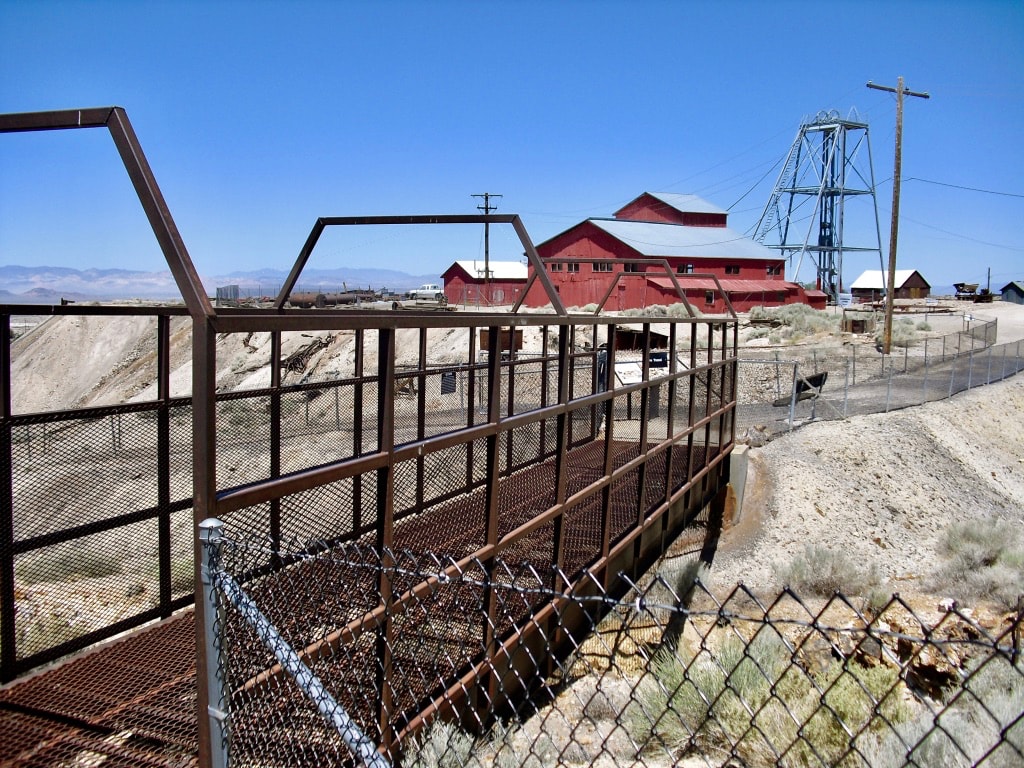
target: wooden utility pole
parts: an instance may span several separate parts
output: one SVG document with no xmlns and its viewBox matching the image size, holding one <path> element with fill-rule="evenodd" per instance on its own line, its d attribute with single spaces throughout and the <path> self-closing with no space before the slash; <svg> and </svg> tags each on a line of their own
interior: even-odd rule
<svg viewBox="0 0 1024 768">
<path fill-rule="evenodd" d="M 926 92 L 915 92 L 905 89 L 903 76 L 899 76 L 896 87 L 881 86 L 869 81 L 867 87 L 874 89 L 895 93 L 897 98 L 892 214 L 888 271 L 886 285 L 886 298 L 883 345 L 883 354 L 890 355 L 894 298 L 900 192 L 902 143 L 903 97 L 907 95 L 927 99 L 931 96 Z"/>
<path fill-rule="evenodd" d="M 486 301 L 490 304 L 491 298 L 489 286 L 490 280 L 489 257 L 489 223 L 485 221 L 485 240 L 484 244 L 485 252 L 484 286 Z M 501 198 L 502 194 L 485 193 L 473 194 L 472 197 L 483 198 L 483 204 L 477 206 L 478 210 L 482 210 L 486 216 L 491 210 L 496 210 L 497 206 L 490 205 L 490 197 Z"/>
</svg>

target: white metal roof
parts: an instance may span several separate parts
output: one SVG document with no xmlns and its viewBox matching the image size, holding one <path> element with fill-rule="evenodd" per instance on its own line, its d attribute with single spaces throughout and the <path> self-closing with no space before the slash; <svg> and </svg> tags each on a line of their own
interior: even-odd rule
<svg viewBox="0 0 1024 768">
<path fill-rule="evenodd" d="M 503 261 L 489 260 L 487 266 L 490 271 L 490 279 L 495 280 L 513 280 L 520 279 L 525 281 L 528 277 L 528 269 L 526 265 L 518 261 Z M 454 262 L 472 277 L 485 278 L 485 260 L 459 260 Z"/>
<path fill-rule="evenodd" d="M 881 270 L 866 270 L 849 286 L 851 290 L 855 289 L 874 290 L 880 290 L 884 291 L 886 288 L 886 273 Z M 895 287 L 900 288 L 913 275 L 916 270 L 895 270 Z"/>
<path fill-rule="evenodd" d="M 636 250 L 644 257 L 711 257 L 735 259 L 758 259 L 777 260 L 781 258 L 778 253 L 750 239 L 737 231 L 727 227 L 696 227 L 677 224 L 619 220 L 613 219 L 588 219 L 591 223 Z"/>
<path fill-rule="evenodd" d="M 648 192 L 647 194 L 683 213 L 702 213 L 727 214 L 727 211 L 718 207 L 696 195 L 690 194 Z"/>
</svg>

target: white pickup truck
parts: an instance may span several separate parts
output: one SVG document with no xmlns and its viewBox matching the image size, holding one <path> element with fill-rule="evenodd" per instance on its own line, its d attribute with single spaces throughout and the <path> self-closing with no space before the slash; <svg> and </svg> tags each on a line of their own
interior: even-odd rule
<svg viewBox="0 0 1024 768">
<path fill-rule="evenodd" d="M 408 298 L 411 300 L 444 302 L 446 298 L 442 286 L 435 284 L 423 284 L 417 288 L 413 289 L 408 292 Z"/>
</svg>

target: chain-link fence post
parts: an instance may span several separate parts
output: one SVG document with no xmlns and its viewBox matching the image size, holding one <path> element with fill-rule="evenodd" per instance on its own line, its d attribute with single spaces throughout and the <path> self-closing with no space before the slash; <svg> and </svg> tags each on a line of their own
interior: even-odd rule
<svg viewBox="0 0 1024 768">
<path fill-rule="evenodd" d="M 792 384 L 789 413 L 789 431 L 793 430 L 795 418 L 795 409 L 797 400 L 798 386 L 798 362 L 794 361 L 793 365 Z"/>
<path fill-rule="evenodd" d="M 199 534 L 202 550 L 201 578 L 202 584 L 202 605 L 205 621 L 206 668 L 205 675 L 210 725 L 210 768 L 227 768 L 229 760 L 229 744 L 230 730 L 228 706 L 230 700 L 226 685 L 225 676 L 222 672 L 221 655 L 222 649 L 219 637 L 219 630 L 222 625 L 214 582 L 215 574 L 220 570 L 220 544 L 223 534 L 223 523 L 216 519 L 205 519 L 199 525 Z"/>
<path fill-rule="evenodd" d="M 781 398 L 781 383 L 779 363 L 779 354 L 777 350 L 774 354 L 775 359 L 776 387 L 776 392 L 775 396 L 777 400 Z"/>
<path fill-rule="evenodd" d="M 894 366 L 891 358 L 889 358 L 888 378 L 887 381 L 885 407 L 885 412 L 888 413 L 890 409 L 891 394 L 892 388 L 892 381 Z M 884 358 L 883 360 L 883 367 L 884 365 Z"/>
<path fill-rule="evenodd" d="M 844 362 L 844 387 L 843 414 L 844 420 L 848 415 L 848 399 L 850 383 L 850 360 L 846 359 Z"/>
<path fill-rule="evenodd" d="M 969 352 L 968 361 L 968 368 L 967 385 L 966 390 L 969 391 L 972 389 L 973 372 L 973 359 L 974 355 L 973 344 L 973 336 L 972 338 L 972 348 Z"/>
<path fill-rule="evenodd" d="M 922 391 L 921 404 L 925 403 L 927 400 L 927 384 L 929 368 L 929 363 L 928 358 L 926 353 L 924 364 L 924 371 L 922 387 Z"/>
</svg>

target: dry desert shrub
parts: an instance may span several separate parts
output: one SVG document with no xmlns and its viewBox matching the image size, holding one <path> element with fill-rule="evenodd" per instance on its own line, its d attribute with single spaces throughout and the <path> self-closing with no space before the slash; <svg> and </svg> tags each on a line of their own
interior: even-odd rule
<svg viewBox="0 0 1024 768">
<path fill-rule="evenodd" d="M 933 587 L 962 602 L 989 601 L 1006 610 L 1016 610 L 1020 596 L 1024 594 L 1024 539 L 1019 522 L 1008 521 L 989 514 L 970 519 L 954 522 L 948 526 L 939 541 L 938 550 L 941 561 L 933 575 Z"/>
<path fill-rule="evenodd" d="M 848 596 L 867 594 L 880 583 L 880 576 L 875 565 L 871 564 L 867 567 L 852 561 L 843 550 L 836 550 L 817 544 L 806 545 L 800 554 L 787 563 L 774 565 L 776 576 L 782 583 L 803 594 L 808 593 L 825 597 L 840 591 Z"/>
<path fill-rule="evenodd" d="M 748 315 L 751 321 L 773 320 L 780 324 L 769 335 L 771 342 L 776 343 L 783 341 L 795 342 L 805 337 L 820 333 L 837 333 L 839 328 L 839 317 L 825 311 L 815 310 L 805 304 L 793 304 L 776 307 L 753 307 Z"/>
<path fill-rule="evenodd" d="M 807 765 L 864 766 L 860 756 L 850 749 L 852 733 L 863 739 L 907 718 L 907 712 L 899 693 L 899 671 L 885 666 L 866 668 L 854 663 L 835 662 L 820 674 L 809 674 L 794 662 L 793 653 L 777 634 L 761 633 L 748 643 L 734 635 L 715 649 L 702 647 L 696 656 L 686 648 L 674 653 L 659 653 L 652 665 L 651 674 L 642 681 L 623 717 L 634 738 L 651 749 L 667 748 L 677 755 L 730 753 L 742 758 L 744 766 Z"/>
</svg>

